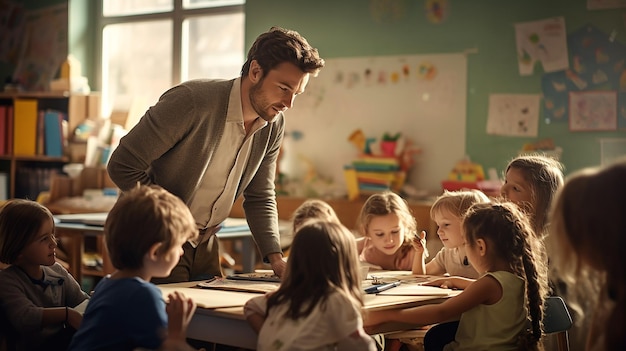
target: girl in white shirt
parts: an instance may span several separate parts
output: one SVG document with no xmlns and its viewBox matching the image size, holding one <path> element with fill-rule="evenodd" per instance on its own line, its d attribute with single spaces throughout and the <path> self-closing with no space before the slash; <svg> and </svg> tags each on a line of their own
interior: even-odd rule
<svg viewBox="0 0 626 351">
<path fill-rule="evenodd" d="M 466 211 L 475 203 L 484 203 L 489 202 L 489 198 L 485 194 L 478 190 L 474 189 L 468 190 L 446 191 L 440 196 L 435 201 L 431 207 L 430 213 L 431 217 L 436 223 L 438 227 L 437 234 L 444 247 L 440 250 L 432 260 L 426 264 L 423 272 L 418 270 L 415 274 L 442 275 L 446 273 L 453 276 L 460 276 L 473 279 L 478 278 L 479 274 L 470 264 L 463 243 L 464 243 L 461 231 L 461 223 Z M 421 246 L 415 248 L 420 252 Z M 425 255 L 421 255 L 422 262 Z M 423 267 L 418 264 L 418 268 Z"/>
<path fill-rule="evenodd" d="M 373 339 L 364 332 L 361 314 L 363 303 L 359 263 L 355 240 L 351 232 L 341 224 L 322 221 L 310 221 L 301 226 L 294 237 L 285 275 L 277 291 L 248 300 L 244 308 L 246 317 L 253 329 L 259 333 L 257 347 L 258 351 L 275 350 L 327 350 L 348 351 L 357 350 L 372 351 L 376 350 Z"/>
</svg>

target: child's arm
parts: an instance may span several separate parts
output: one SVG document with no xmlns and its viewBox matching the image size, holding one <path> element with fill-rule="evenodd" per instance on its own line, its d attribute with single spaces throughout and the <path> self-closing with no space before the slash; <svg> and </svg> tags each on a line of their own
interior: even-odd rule
<svg viewBox="0 0 626 351">
<path fill-rule="evenodd" d="M 178 291 L 175 291 L 168 295 L 169 302 L 166 307 L 166 311 L 168 315 L 168 332 L 167 337 L 164 341 L 164 346 L 170 344 L 175 345 L 181 343 L 181 342 L 186 343 L 186 334 L 187 328 L 196 309 L 196 304 L 192 299 L 188 298 L 182 293 Z"/>
<path fill-rule="evenodd" d="M 428 257 L 428 252 L 426 246 L 426 232 L 422 231 L 416 239 L 412 240 L 411 244 L 414 250 L 414 257 L 412 267 L 412 274 L 423 275 L 426 271 L 425 258 Z"/>
<path fill-rule="evenodd" d="M 461 314 L 481 304 L 492 304 L 500 300 L 502 296 L 502 287 L 496 279 L 490 276 L 485 276 L 467 287 L 461 294 L 450 298 L 440 304 L 434 304 L 404 309 L 373 311 L 365 314 L 365 325 L 372 326 L 386 322 L 394 321 L 418 325 L 428 325 L 458 318 Z"/>
<path fill-rule="evenodd" d="M 442 263 L 442 255 L 444 252 L 445 248 L 443 248 L 425 265 L 425 269 L 423 274 L 432 275 L 442 275 L 446 273 L 446 269 Z M 419 274 L 418 272 L 413 274 Z"/>
<path fill-rule="evenodd" d="M 82 322 L 82 314 L 70 307 L 51 307 L 49 308 L 43 308 L 42 313 L 42 326 L 57 325 L 64 323 L 68 325 L 77 330 Z"/>
<path fill-rule="evenodd" d="M 266 304 L 268 295 L 258 296 L 247 301 L 244 306 L 244 315 L 246 319 L 254 331 L 258 334 L 266 318 Z"/>
<path fill-rule="evenodd" d="M 464 290 L 471 284 L 477 281 L 474 279 L 456 276 L 448 277 L 440 278 L 426 282 L 422 285 L 435 286 L 443 288 Z"/>
</svg>

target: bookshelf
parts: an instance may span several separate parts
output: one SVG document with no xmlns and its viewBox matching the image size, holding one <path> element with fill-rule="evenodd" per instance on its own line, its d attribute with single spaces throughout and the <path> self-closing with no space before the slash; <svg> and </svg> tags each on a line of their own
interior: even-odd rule
<svg viewBox="0 0 626 351">
<path fill-rule="evenodd" d="M 22 92 L 8 93 L 0 93 L 0 195 L 4 198 L 25 198 L 36 199 L 40 192 L 48 190 L 50 179 L 53 174 L 60 173 L 63 165 L 72 161 L 69 156 L 68 137 L 80 123 L 89 118 L 94 119 L 100 117 L 100 97 L 99 93 L 81 94 L 71 94 L 60 92 Z M 55 134 L 51 134 L 44 119 L 49 111 L 56 113 L 59 123 Z M 61 146 L 52 154 L 49 142 L 54 139 Z"/>
</svg>

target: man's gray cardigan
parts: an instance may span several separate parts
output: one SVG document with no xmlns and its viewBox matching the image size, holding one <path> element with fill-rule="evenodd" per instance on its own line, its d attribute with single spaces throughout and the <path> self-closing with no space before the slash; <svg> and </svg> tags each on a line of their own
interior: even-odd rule
<svg viewBox="0 0 626 351">
<path fill-rule="evenodd" d="M 151 106 L 135 127 L 122 139 L 112 155 L 107 167 L 110 177 L 122 191 L 130 189 L 138 184 L 158 184 L 179 197 L 188 204 L 201 180 L 223 135 L 230 93 L 234 80 L 192 80 L 172 88 L 163 94 L 156 105 Z M 252 233 L 263 257 L 270 253 L 281 252 L 274 181 L 278 155 L 284 132 L 284 116 L 282 112 L 273 123 L 269 123 L 254 135 L 250 155 L 235 195 L 244 195 L 243 207 Z"/>
</svg>

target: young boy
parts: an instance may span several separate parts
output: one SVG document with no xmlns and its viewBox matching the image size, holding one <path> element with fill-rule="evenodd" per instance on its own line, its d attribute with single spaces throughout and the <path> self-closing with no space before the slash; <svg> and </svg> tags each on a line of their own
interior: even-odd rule
<svg viewBox="0 0 626 351">
<path fill-rule="evenodd" d="M 183 254 L 182 245 L 189 239 L 193 239 L 198 234 L 195 222 L 188 208 L 180 199 L 158 186 L 139 186 L 127 192 L 119 199 L 110 212 L 104 226 L 105 242 L 113 265 L 117 271 L 99 282 L 87 308 L 81 326 L 70 344 L 70 350 L 106 349 L 110 350 L 157 349 L 172 343 L 185 343 L 186 328 L 195 310 L 195 303 L 181 294 L 169 295 L 169 304 L 177 308 L 168 308 L 170 322 L 177 321 L 176 325 L 168 325 L 168 314 L 160 290 L 150 282 L 151 278 L 168 276 Z"/>
</svg>

